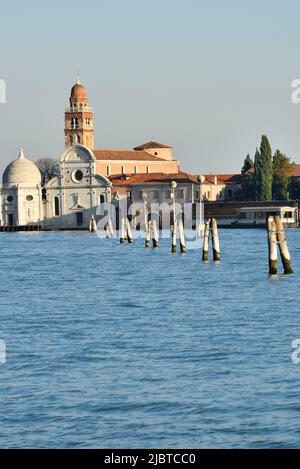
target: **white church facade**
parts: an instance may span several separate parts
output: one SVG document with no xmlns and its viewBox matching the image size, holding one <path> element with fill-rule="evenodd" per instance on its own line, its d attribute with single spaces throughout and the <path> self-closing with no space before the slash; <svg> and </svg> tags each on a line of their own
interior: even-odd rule
<svg viewBox="0 0 300 469">
<path fill-rule="evenodd" d="M 86 147 L 76 144 L 65 151 L 60 159 L 60 176 L 52 179 L 46 184 L 46 192 L 43 203 L 45 212 L 44 225 L 47 228 L 76 229 L 87 228 L 92 217 L 97 215 L 97 208 L 102 203 L 111 201 L 111 188 L 112 184 L 108 178 L 96 174 L 96 167 L 95 158 L 91 150 Z"/>
</svg>

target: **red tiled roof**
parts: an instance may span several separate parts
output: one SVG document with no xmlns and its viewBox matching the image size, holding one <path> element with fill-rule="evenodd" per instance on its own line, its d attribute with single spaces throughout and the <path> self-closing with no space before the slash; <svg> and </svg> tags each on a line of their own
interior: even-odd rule
<svg viewBox="0 0 300 469">
<path fill-rule="evenodd" d="M 134 148 L 134 150 L 139 151 L 139 150 L 152 149 L 170 149 L 173 147 L 165 145 L 155 141 L 151 141 L 144 144 Z"/>
<path fill-rule="evenodd" d="M 169 185 L 172 181 L 176 181 L 178 184 L 182 184 L 186 183 L 191 184 L 195 183 L 193 177 L 187 173 L 173 173 L 169 174 L 159 173 L 142 173 L 140 174 L 120 175 L 110 176 L 110 179 L 113 185 L 146 185 L 144 184 L 153 185 L 158 185 L 167 184 Z"/>
<path fill-rule="evenodd" d="M 147 161 L 167 161 L 157 157 L 143 151 L 129 151 L 97 150 L 93 150 L 93 153 L 97 161 L 98 160 L 116 160 Z"/>
<path fill-rule="evenodd" d="M 209 184 L 213 184 L 214 183 L 214 179 L 216 176 L 217 180 L 217 184 L 240 184 L 242 178 L 241 174 L 217 174 L 215 175 L 211 174 L 209 175 L 205 175 L 205 183 Z"/>
<path fill-rule="evenodd" d="M 290 176 L 295 177 L 300 177 L 300 164 L 295 164 L 292 169 Z"/>
<path fill-rule="evenodd" d="M 170 184 L 173 180 L 180 184 L 188 183 L 191 184 L 199 184 L 198 175 L 192 175 L 188 173 L 182 172 L 177 173 L 143 173 L 137 174 L 115 175 L 110 176 L 110 179 L 114 185 L 142 185 L 147 184 L 151 185 L 160 184 Z M 217 184 L 241 184 L 241 175 L 237 174 L 224 174 L 222 175 L 209 175 L 205 176 L 205 184 L 214 184 L 214 177 L 217 176 Z"/>
</svg>

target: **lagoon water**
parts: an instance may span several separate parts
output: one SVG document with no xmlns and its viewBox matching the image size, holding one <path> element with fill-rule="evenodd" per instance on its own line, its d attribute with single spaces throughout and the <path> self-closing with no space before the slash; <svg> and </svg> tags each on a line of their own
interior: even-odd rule
<svg viewBox="0 0 300 469">
<path fill-rule="evenodd" d="M 300 447 L 300 365 L 293 364 L 291 357 L 293 340 L 300 337 L 300 230 L 289 230 L 287 234 L 295 271 L 293 276 L 268 278 L 266 231 L 262 230 L 222 230 L 220 236 L 223 257 L 220 265 L 202 264 L 200 250 L 191 250 L 184 256 L 170 254 L 170 240 L 164 240 L 159 250 L 144 250 L 142 239 L 129 246 L 120 246 L 116 240 L 99 240 L 96 236 L 85 233 L 20 233 L 0 235 L 0 318 L 0 339 L 5 341 L 7 349 L 7 363 L 0 365 L 0 448 L 140 448 L 210 448 L 214 447 L 249 448 Z"/>
</svg>

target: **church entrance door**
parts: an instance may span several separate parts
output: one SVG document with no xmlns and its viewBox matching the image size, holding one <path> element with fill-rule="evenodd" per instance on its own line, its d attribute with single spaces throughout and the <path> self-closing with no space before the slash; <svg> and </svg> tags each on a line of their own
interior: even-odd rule
<svg viewBox="0 0 300 469">
<path fill-rule="evenodd" d="M 83 214 L 82 212 L 78 212 L 77 214 L 76 212 L 76 222 L 78 227 L 83 226 Z"/>
<path fill-rule="evenodd" d="M 14 215 L 12 214 L 8 214 L 8 226 L 10 227 L 14 226 Z"/>
</svg>

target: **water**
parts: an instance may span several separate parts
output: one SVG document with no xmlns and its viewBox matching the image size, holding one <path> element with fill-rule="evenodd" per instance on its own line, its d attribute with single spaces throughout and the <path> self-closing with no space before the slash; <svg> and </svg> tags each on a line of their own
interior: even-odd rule
<svg viewBox="0 0 300 469">
<path fill-rule="evenodd" d="M 144 250 L 142 239 L 131 246 L 120 246 L 117 241 L 101 240 L 86 233 L 37 233 L 0 235 L 1 268 L 0 273 L 0 338 L 6 341 L 8 362 L 0 367 L 0 446 L 6 448 L 106 448 L 158 447 L 209 448 L 214 447 L 249 448 L 298 447 L 300 439 L 300 367 L 291 362 L 292 340 L 300 337 L 299 285 L 300 281 L 300 230 L 288 230 L 287 235 L 296 274 L 292 276 L 269 278 L 267 274 L 267 252 L 266 233 L 261 230 L 222 230 L 220 234 L 223 258 L 221 265 L 202 264 L 200 251 L 189 251 L 186 256 L 170 254 L 170 240 L 163 241 L 160 251 Z"/>
</svg>

